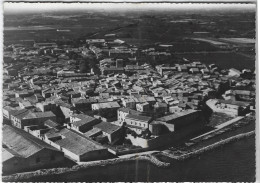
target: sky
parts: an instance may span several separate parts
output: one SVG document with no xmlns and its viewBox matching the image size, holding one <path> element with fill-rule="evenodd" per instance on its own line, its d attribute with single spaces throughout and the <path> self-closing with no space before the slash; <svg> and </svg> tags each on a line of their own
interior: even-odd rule
<svg viewBox="0 0 260 183">
<path fill-rule="evenodd" d="M 75 3 L 77 2 L 69 3 L 27 3 L 21 2 L 17 3 L 13 3 L 4 2 L 4 13 L 9 13 L 32 12 L 44 12 L 49 11 L 72 10 L 101 10 L 108 11 L 131 10 L 155 9 L 161 10 L 185 10 L 192 9 L 197 10 L 204 9 L 211 10 L 217 9 L 224 10 L 231 9 L 236 10 L 241 9 L 250 11 L 255 10 L 256 6 L 255 4 L 238 4 L 240 3 L 232 4 L 218 4 L 214 3 L 208 4 L 202 3 L 198 4 L 186 3 L 179 4 L 173 3 Z"/>
</svg>

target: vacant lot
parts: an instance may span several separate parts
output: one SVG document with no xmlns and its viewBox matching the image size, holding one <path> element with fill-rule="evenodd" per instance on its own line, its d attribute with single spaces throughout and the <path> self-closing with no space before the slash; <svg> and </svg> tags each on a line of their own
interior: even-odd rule
<svg viewBox="0 0 260 183">
<path fill-rule="evenodd" d="M 222 113 L 213 113 L 210 118 L 210 123 L 208 125 L 212 127 L 214 127 L 221 124 L 226 122 L 234 118 L 235 117 L 232 117 L 226 114 Z"/>
<path fill-rule="evenodd" d="M 82 36 L 99 31 L 99 28 L 91 27 L 67 27 L 65 28 L 71 31 L 69 32 L 59 32 L 55 30 L 57 29 L 62 29 L 59 27 L 55 27 L 55 29 L 43 30 L 20 30 L 4 31 L 4 42 L 6 45 L 10 44 L 19 43 L 20 40 L 35 40 L 36 42 L 41 41 L 46 41 L 54 39 L 56 40 L 71 39 L 75 39 L 81 36 Z"/>
</svg>

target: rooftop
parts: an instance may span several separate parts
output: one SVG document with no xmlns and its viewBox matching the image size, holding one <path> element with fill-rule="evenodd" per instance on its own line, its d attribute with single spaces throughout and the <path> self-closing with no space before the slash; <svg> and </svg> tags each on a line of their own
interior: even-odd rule
<svg viewBox="0 0 260 183">
<path fill-rule="evenodd" d="M 90 122 L 97 120 L 96 118 L 86 115 L 82 114 L 77 114 L 79 115 L 73 115 L 73 117 L 81 119 L 78 121 L 73 122 L 73 125 L 77 126 L 81 126 Z"/>
<path fill-rule="evenodd" d="M 45 112 L 30 112 L 26 115 L 20 118 L 24 119 L 28 119 L 39 118 L 52 117 L 56 117 L 56 116 L 53 112 L 49 111 Z"/>
<path fill-rule="evenodd" d="M 191 110 L 187 110 L 173 114 L 159 118 L 158 117 L 157 121 L 165 121 L 163 122 L 171 121 L 175 119 L 177 119 L 184 116 L 194 113 L 198 112 L 197 110 L 193 110 L 189 109 Z"/>
<path fill-rule="evenodd" d="M 219 99 L 218 101 L 221 103 L 226 104 L 235 105 L 243 107 L 249 106 L 251 104 L 248 102 L 239 101 L 227 100 L 223 100 Z"/>
<path fill-rule="evenodd" d="M 4 144 L 10 149 L 16 153 L 20 156 L 26 158 L 32 155 L 45 148 L 56 151 L 59 151 L 57 150 L 48 144 L 39 139 L 24 131 L 8 125 L 4 125 L 3 128 L 3 144 Z"/>
<path fill-rule="evenodd" d="M 101 130 L 105 132 L 106 133 L 111 134 L 116 131 L 120 129 L 122 127 L 106 122 L 102 122 L 98 124 L 93 127 Z"/>
<path fill-rule="evenodd" d="M 101 103 L 91 104 L 94 105 L 98 106 L 98 108 L 118 108 L 121 106 L 116 102 L 108 102 L 104 103 Z"/>
<path fill-rule="evenodd" d="M 127 118 L 136 120 L 144 122 L 148 122 L 147 123 L 151 121 L 152 118 L 150 117 L 137 115 L 129 114 L 125 117 Z"/>
<path fill-rule="evenodd" d="M 68 150 L 74 153 L 74 154 L 81 155 L 88 152 L 97 150 L 106 149 L 106 148 L 96 143 L 90 139 L 74 131 L 65 128 L 57 132 L 54 130 L 45 135 L 50 136 L 62 136 L 63 138 L 59 140 L 54 142 L 55 143 L 59 145 L 63 148 Z"/>
</svg>

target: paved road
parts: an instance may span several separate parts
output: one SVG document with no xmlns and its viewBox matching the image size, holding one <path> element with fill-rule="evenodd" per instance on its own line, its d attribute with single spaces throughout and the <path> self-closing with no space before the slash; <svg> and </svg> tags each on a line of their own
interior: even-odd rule
<svg viewBox="0 0 260 183">
<path fill-rule="evenodd" d="M 107 159 L 109 160 L 121 158 L 129 158 L 135 156 L 139 156 L 147 154 L 156 153 L 154 152 L 159 152 L 161 151 L 153 150 L 152 151 L 148 151 L 139 153 L 135 153 L 131 154 L 122 155 L 117 158 Z M 86 164 L 91 164 L 96 162 L 100 162 L 102 160 L 97 160 L 95 161 L 81 162 L 75 162 L 79 165 Z"/>
<path fill-rule="evenodd" d="M 118 156 L 121 158 L 127 158 L 132 157 L 137 155 L 138 156 L 149 154 L 156 153 L 157 152 L 161 152 L 157 150 L 150 150 L 152 151 L 148 151 L 137 153 L 129 154 Z"/>
</svg>

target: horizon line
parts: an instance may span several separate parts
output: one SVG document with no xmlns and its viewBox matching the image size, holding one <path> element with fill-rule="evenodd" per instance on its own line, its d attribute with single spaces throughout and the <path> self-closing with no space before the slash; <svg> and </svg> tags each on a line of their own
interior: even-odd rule
<svg viewBox="0 0 260 183">
<path fill-rule="evenodd" d="M 185 4 L 195 3 L 202 4 L 246 4 L 256 4 L 257 2 L 257 0 L 165 0 L 161 1 L 155 0 L 123 0 L 125 1 L 117 0 L 90 0 L 92 1 L 80 0 L 75 1 L 71 0 L 57 0 L 53 1 L 49 0 L 44 1 L 28 0 L 22 0 L 24 1 L 18 0 L 8 0 L 3 2 L 4 3 L 94 3 L 92 4 L 99 3 L 113 3 L 117 4 L 122 3 L 122 4 L 143 3 L 158 3 Z"/>
</svg>

